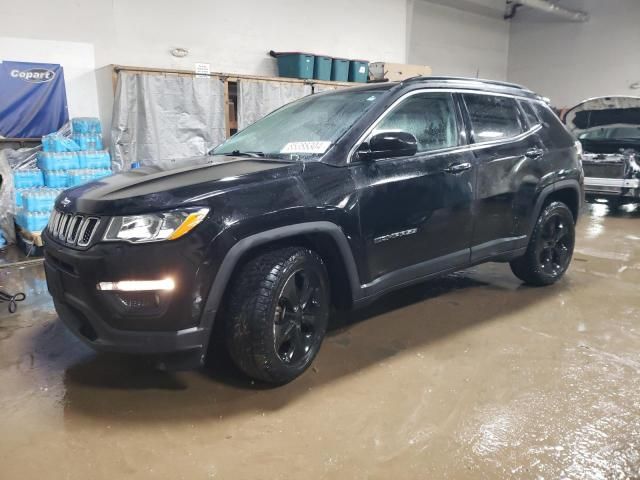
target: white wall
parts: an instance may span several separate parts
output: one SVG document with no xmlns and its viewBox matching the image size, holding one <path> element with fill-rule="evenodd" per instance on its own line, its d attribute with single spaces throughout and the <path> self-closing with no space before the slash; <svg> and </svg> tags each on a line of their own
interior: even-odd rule
<svg viewBox="0 0 640 480">
<path fill-rule="evenodd" d="M 347 57 L 431 65 L 435 75 L 457 75 L 509 80 L 524 84 L 552 98 L 557 105 L 569 105 L 589 96 L 612 94 L 640 94 L 640 90 L 629 90 L 629 85 L 640 80 L 640 63 L 637 52 L 640 41 L 640 0 L 563 0 L 561 4 L 589 10 L 593 20 L 585 24 L 554 21 L 550 16 L 539 17 L 522 7 L 512 25 L 502 19 L 503 0 L 326 0 L 319 2 L 296 0 L 137 0 L 56 0 L 32 0 L 27 8 L 19 2 L 1 3 L 0 59 L 58 63 L 64 66 L 71 115 L 100 115 L 107 127 L 110 119 L 112 98 L 109 64 L 192 69 L 196 62 L 210 63 L 213 71 L 267 75 L 276 74 L 276 62 L 266 54 L 268 50 L 299 50 Z M 188 48 L 190 55 L 178 60 L 168 53 L 172 47 Z"/>
<path fill-rule="evenodd" d="M 638 51 L 640 44 L 640 0 L 577 0 L 563 1 L 563 5 L 584 9 L 591 14 L 591 21 L 583 23 L 560 22 L 524 9 L 520 10 L 511 26 L 510 45 L 508 61 L 508 80 L 526 85 L 550 99 L 557 106 L 572 106 L 586 98 L 609 95 L 631 95 L 640 96 L 640 90 L 630 88 L 631 84 L 640 82 L 640 58 Z"/>
<path fill-rule="evenodd" d="M 326 0 L 319 2 L 292 0 L 244 0 L 240 2 L 196 0 L 171 1 L 139 0 L 135 2 L 116 0 L 114 12 L 118 27 L 117 43 L 111 50 L 110 56 L 120 63 L 137 65 L 184 66 L 190 69 L 196 61 L 211 63 L 214 71 L 270 75 L 276 75 L 275 60 L 267 56 L 267 50 L 286 51 L 307 51 L 351 58 L 377 59 L 381 57 L 403 62 L 405 55 L 405 41 L 402 35 L 397 36 L 388 32 L 404 31 L 405 19 L 405 0 Z M 173 60 L 167 53 L 173 45 L 189 48 L 191 55 L 185 60 Z"/>
<path fill-rule="evenodd" d="M 408 62 L 414 64 L 424 64 L 433 67 L 433 75 L 450 75 L 505 80 L 507 76 L 507 59 L 509 44 L 509 23 L 501 18 L 502 11 L 497 11 L 484 7 L 488 14 L 479 14 L 472 11 L 454 8 L 421 0 L 415 0 L 411 20 L 408 51 Z"/>
<path fill-rule="evenodd" d="M 404 62 L 406 58 L 406 0 L 324 0 L 320 3 L 297 0 L 241 0 L 234 2 L 226 0 L 92 0 L 80 2 L 76 0 L 31 0 L 27 8 L 21 2 L 1 2 L 0 9 L 2 24 L 0 40 L 0 59 L 60 63 L 64 68 L 71 115 L 100 115 L 107 131 L 111 118 L 112 92 L 111 77 L 106 66 L 110 64 L 181 69 L 193 69 L 196 62 L 210 63 L 212 71 L 276 76 L 276 61 L 267 54 L 268 50 L 285 51 L 306 51 L 350 58 Z M 187 48 L 190 53 L 186 58 L 175 58 L 168 52 L 175 47 Z"/>
</svg>

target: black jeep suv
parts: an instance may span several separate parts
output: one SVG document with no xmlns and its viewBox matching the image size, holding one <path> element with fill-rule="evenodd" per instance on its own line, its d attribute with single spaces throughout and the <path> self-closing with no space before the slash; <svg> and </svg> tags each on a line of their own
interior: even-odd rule
<svg viewBox="0 0 640 480">
<path fill-rule="evenodd" d="M 430 77 L 311 95 L 283 107 L 233 136 L 205 157 L 190 160 L 188 166 L 167 170 L 149 167 L 127 171 L 62 193 L 44 235 L 46 279 L 60 317 L 74 333 L 98 350 L 159 354 L 181 367 L 201 365 L 213 339 L 222 339 L 236 365 L 250 377 L 276 384 L 290 381 L 309 367 L 323 340 L 331 307 L 360 307 L 394 289 L 486 261 L 509 262 L 515 275 L 530 285 L 551 285 L 567 271 L 574 247 L 574 227 L 583 198 L 583 174 L 576 141 L 540 97 L 517 85 L 467 79 Z"/>
</svg>

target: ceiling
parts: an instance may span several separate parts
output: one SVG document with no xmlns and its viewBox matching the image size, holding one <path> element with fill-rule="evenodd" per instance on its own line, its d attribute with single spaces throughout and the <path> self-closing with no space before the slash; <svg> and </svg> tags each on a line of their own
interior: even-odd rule
<svg viewBox="0 0 640 480">
<path fill-rule="evenodd" d="M 428 2 L 445 6 L 489 17 L 498 18 L 503 18 L 505 13 L 506 0 L 423 0 Z M 522 7 L 518 12 L 518 16 L 526 15 L 527 19 L 544 21 L 545 20 L 555 20 L 554 16 L 546 12 L 538 11 L 528 7 Z M 564 7 L 582 10 L 584 6 L 584 0 L 557 0 L 552 2 Z"/>
</svg>

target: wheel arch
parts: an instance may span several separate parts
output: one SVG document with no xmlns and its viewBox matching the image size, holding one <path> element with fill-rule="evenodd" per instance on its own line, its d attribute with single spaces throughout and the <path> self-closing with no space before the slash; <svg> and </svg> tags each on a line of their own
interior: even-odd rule
<svg viewBox="0 0 640 480">
<path fill-rule="evenodd" d="M 570 210 L 574 219 L 574 223 L 577 222 L 581 204 L 579 187 L 573 188 L 569 186 L 564 186 L 555 190 L 548 195 L 544 203 L 547 204 L 553 201 L 559 201 L 565 204 Z"/>
<path fill-rule="evenodd" d="M 532 218 L 529 226 L 528 237 L 531 236 L 537 220 L 544 206 L 553 201 L 560 201 L 566 204 L 573 214 L 574 222 L 578 222 L 577 221 L 582 203 L 582 190 L 578 181 L 571 179 L 559 181 L 545 187 L 538 196 Z"/>
<path fill-rule="evenodd" d="M 242 263 L 255 254 L 273 246 L 301 245 L 315 250 L 324 260 L 329 274 L 332 297 L 342 306 L 352 305 L 360 295 L 361 289 L 355 261 L 345 234 L 338 225 L 327 221 L 316 221 L 285 226 L 257 233 L 244 238 L 234 244 L 225 256 L 211 285 L 203 312 L 201 326 L 211 331 L 233 274 Z"/>
</svg>

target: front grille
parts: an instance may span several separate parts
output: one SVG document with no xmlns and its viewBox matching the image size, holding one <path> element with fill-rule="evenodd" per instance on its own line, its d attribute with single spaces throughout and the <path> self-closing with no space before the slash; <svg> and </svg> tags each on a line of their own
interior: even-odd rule
<svg viewBox="0 0 640 480">
<path fill-rule="evenodd" d="M 52 236 L 62 242 L 69 245 L 76 245 L 81 247 L 85 247 L 89 245 L 100 221 L 99 217 L 93 217 L 61 212 L 57 210 L 54 210 L 49 220 L 47 228 Z"/>
<path fill-rule="evenodd" d="M 583 164 L 584 172 L 585 177 L 623 179 L 625 176 L 625 166 L 623 162 L 616 163 L 587 163 Z"/>
<path fill-rule="evenodd" d="M 77 242 L 79 246 L 87 246 L 90 242 L 93 235 L 99 222 L 99 219 L 95 217 L 88 217 L 83 224 L 80 230 L 79 238 Z"/>
</svg>

